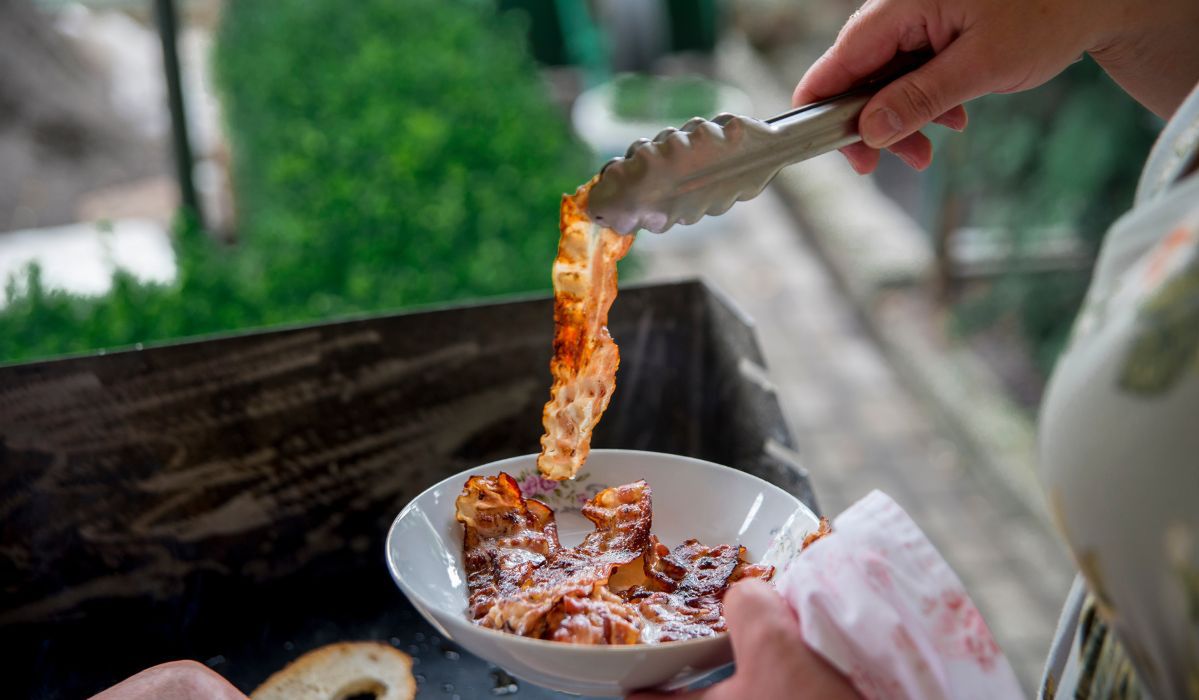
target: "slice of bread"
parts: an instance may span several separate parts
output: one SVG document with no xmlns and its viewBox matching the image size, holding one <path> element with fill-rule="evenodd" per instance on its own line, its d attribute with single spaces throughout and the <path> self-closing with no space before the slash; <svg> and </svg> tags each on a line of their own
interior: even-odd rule
<svg viewBox="0 0 1199 700">
<path fill-rule="evenodd" d="M 346 642 L 332 644 L 310 651 L 272 675 L 251 694 L 252 700 L 342 700 L 360 695 L 372 695 L 379 700 L 414 700 L 417 690 L 410 657 L 386 644 L 374 642 Z"/>
</svg>

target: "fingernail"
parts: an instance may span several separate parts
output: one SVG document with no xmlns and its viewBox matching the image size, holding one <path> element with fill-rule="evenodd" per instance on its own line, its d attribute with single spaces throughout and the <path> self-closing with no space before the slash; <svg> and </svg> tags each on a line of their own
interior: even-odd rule
<svg viewBox="0 0 1199 700">
<path fill-rule="evenodd" d="M 963 132 L 966 125 L 962 120 L 954 118 L 944 117 L 940 117 L 934 121 L 934 123 L 951 129 L 958 132 Z"/>
<path fill-rule="evenodd" d="M 918 171 L 922 171 L 928 166 L 922 166 L 915 161 L 912 157 L 904 153 L 896 153 L 897 156 L 912 168 Z"/>
<path fill-rule="evenodd" d="M 852 155 L 852 152 L 843 150 L 842 154 L 853 169 L 859 174 L 865 174 L 862 165 L 854 155 Z"/>
<path fill-rule="evenodd" d="M 903 125 L 897 113 L 889 108 L 884 107 L 876 110 L 867 116 L 862 123 L 862 137 L 867 145 L 874 148 L 881 148 L 887 146 L 901 132 Z"/>
</svg>

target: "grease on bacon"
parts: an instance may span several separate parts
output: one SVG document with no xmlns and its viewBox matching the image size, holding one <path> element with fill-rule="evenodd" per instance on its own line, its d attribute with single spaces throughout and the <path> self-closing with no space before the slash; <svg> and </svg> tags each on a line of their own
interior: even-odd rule
<svg viewBox="0 0 1199 700">
<path fill-rule="evenodd" d="M 571 195 L 563 195 L 560 211 L 560 242 L 552 273 L 555 300 L 551 398 L 544 406 L 542 448 L 538 461 L 539 471 L 548 478 L 558 480 L 573 478 L 587 459 L 593 430 L 608 405 L 615 387 L 615 376 L 620 362 L 619 351 L 607 328 L 609 310 L 617 295 L 617 262 L 626 255 L 634 239 L 633 235 L 623 235 L 592 222 L 586 213 L 590 188 L 598 180 L 598 176 Z"/>
<path fill-rule="evenodd" d="M 471 617 L 480 625 L 525 636 L 573 643 L 602 644 L 654 643 L 709 636 L 725 630 L 721 598 L 730 583 L 749 576 L 769 580 L 774 568 L 748 562 L 744 547 L 725 545 L 709 547 L 690 539 L 671 551 L 652 534 L 652 491 L 644 481 L 603 490 L 584 506 L 582 513 L 595 527 L 576 548 L 560 546 L 552 511 L 538 501 L 523 498 L 515 481 L 505 473 L 495 477 L 471 477 L 457 501 L 458 518 L 465 526 L 464 551 L 467 567 Z"/>
<path fill-rule="evenodd" d="M 548 562 L 560 549 L 553 511 L 541 502 L 523 497 L 515 480 L 507 474 L 502 473 L 495 477 L 470 477 L 456 501 L 456 519 L 464 525 L 464 560 L 468 583 L 470 612 L 473 619 L 478 620 L 490 610 L 497 600 L 505 599 L 519 592 L 522 582 L 538 568 Z"/>
</svg>

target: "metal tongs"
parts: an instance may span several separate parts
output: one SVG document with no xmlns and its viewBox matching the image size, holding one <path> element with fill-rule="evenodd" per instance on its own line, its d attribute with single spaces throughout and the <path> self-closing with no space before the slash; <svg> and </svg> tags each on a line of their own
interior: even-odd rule
<svg viewBox="0 0 1199 700">
<path fill-rule="evenodd" d="M 799 107 L 765 120 L 725 113 L 708 120 L 696 116 L 681 127 L 664 129 L 652 139 L 641 139 L 631 145 L 623 158 L 614 158 L 605 165 L 589 196 L 589 212 L 593 220 L 624 234 L 643 229 L 660 234 L 677 223 L 690 224 L 707 215 L 721 215 L 737 202 L 755 198 L 783 167 L 858 142 L 858 117 L 869 99 L 885 84 L 925 62 L 927 55 L 911 55 L 894 64 L 885 76 L 836 97 Z"/>
</svg>

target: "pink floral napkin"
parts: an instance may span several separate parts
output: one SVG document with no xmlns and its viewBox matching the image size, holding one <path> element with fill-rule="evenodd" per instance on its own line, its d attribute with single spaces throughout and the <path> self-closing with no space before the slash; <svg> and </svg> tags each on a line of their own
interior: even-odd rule
<svg viewBox="0 0 1199 700">
<path fill-rule="evenodd" d="M 836 517 L 831 534 L 807 547 L 776 580 L 776 587 L 797 611 L 805 639 L 811 647 L 849 677 L 859 692 L 870 700 L 994 700 L 1024 697 L 1013 671 L 956 575 L 909 516 L 885 494 L 876 490 Z"/>
</svg>

